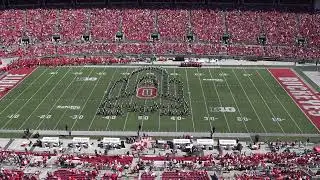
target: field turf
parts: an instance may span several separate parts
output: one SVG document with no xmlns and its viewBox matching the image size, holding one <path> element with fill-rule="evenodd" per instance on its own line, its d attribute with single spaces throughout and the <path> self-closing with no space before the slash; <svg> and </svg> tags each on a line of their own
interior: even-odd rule
<svg viewBox="0 0 320 180">
<path fill-rule="evenodd" d="M 70 67 L 48 68 L 40 67 L 0 101 L 0 129 L 22 130 L 28 128 L 46 130 L 64 130 L 67 124 L 68 129 L 90 131 L 136 131 L 140 123 L 142 131 L 176 132 L 208 132 L 215 126 L 216 132 L 227 133 L 294 133 L 303 134 L 318 133 L 317 129 L 310 122 L 286 92 L 270 74 L 267 69 L 259 68 L 255 69 L 233 68 L 166 68 L 169 77 L 179 79 L 183 84 L 184 99 L 188 107 L 189 115 L 185 116 L 161 116 L 158 111 L 142 115 L 136 112 L 125 113 L 120 116 L 102 116 L 97 114 L 98 107 L 104 100 L 105 93 L 113 86 L 116 81 L 132 72 L 136 68 L 128 67 Z M 140 105 L 156 103 L 160 105 L 165 101 L 160 96 L 150 99 L 139 99 L 136 95 L 124 101 Z M 177 94 L 179 90 L 175 84 L 170 88 L 170 93 Z M 130 86 L 133 86 L 141 74 L 131 80 Z M 160 85 L 157 92 L 162 93 Z M 149 69 L 148 74 L 154 74 Z M 120 99 L 117 103 L 122 104 Z M 161 82 L 161 78 L 156 80 Z"/>
</svg>

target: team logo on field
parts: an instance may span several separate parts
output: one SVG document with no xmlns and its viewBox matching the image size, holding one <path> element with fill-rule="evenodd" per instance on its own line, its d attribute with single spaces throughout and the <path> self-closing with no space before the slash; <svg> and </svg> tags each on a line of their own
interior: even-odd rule
<svg viewBox="0 0 320 180">
<path fill-rule="evenodd" d="M 137 87 L 137 92 L 136 96 L 139 98 L 146 99 L 152 99 L 156 97 L 157 97 L 157 88 L 153 87 L 139 87 L 138 89 Z"/>
</svg>

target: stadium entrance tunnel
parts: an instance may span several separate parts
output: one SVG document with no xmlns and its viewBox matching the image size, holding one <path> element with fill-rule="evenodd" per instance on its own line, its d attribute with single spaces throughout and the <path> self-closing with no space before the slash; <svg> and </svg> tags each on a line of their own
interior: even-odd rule
<svg viewBox="0 0 320 180">
<path fill-rule="evenodd" d="M 124 73 L 125 76 L 110 84 L 112 85 L 106 91 L 103 102 L 98 106 L 97 115 L 106 116 L 122 116 L 129 112 L 136 113 L 140 115 L 146 115 L 149 113 L 160 113 L 160 116 L 186 116 L 190 115 L 188 103 L 185 101 L 184 92 L 184 87 L 183 82 L 176 77 L 171 77 L 165 69 L 158 67 L 144 67 L 135 70 L 130 73 Z"/>
</svg>

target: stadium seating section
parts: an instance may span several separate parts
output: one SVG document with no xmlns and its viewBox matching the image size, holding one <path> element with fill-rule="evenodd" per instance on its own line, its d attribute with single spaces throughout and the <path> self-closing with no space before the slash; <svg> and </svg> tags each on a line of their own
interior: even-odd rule
<svg viewBox="0 0 320 180">
<path fill-rule="evenodd" d="M 211 155 L 200 158 L 190 157 L 146 157 L 142 156 L 138 164 L 134 163 L 132 156 L 107 156 L 101 155 L 97 156 L 93 155 L 67 155 L 44 153 L 38 153 L 10 151 L 0 151 L 0 160 L 4 162 L 11 162 L 17 164 L 17 169 L 11 169 L 1 168 L 0 173 L 0 179 L 27 179 L 34 180 L 39 179 L 39 173 L 25 173 L 24 170 L 27 166 L 34 167 L 41 167 L 49 163 L 48 160 L 55 157 L 55 163 L 58 169 L 46 173 L 46 180 L 69 179 L 117 179 L 125 167 L 133 169 L 137 169 L 139 165 L 142 166 L 147 164 L 151 164 L 157 161 L 165 161 L 169 164 L 179 164 L 194 170 L 193 171 L 179 170 L 166 170 L 157 175 L 164 180 L 176 180 L 180 179 L 189 180 L 197 179 L 202 180 L 210 180 L 206 168 L 218 167 L 223 171 L 243 171 L 247 170 L 260 169 L 259 173 L 250 174 L 244 173 L 240 175 L 236 174 L 234 178 L 239 180 L 246 179 L 299 179 L 303 177 L 310 177 L 300 168 L 305 167 L 317 166 L 320 161 L 319 153 L 313 152 L 306 152 L 302 154 L 282 152 L 283 153 L 256 153 L 249 155 L 239 154 Z M 142 180 L 153 180 L 157 176 L 151 171 L 145 171 L 139 174 Z M 65 166 L 73 164 L 73 166 L 83 166 L 82 170 L 70 167 L 62 167 L 61 163 Z M 207 167 L 205 163 L 211 163 Z M 16 162 L 14 159 L 20 159 Z M 111 169 L 112 171 L 104 172 Z"/>
<path fill-rule="evenodd" d="M 319 48 L 320 44 L 320 15 L 315 13 L 296 13 L 276 11 L 205 10 L 201 9 L 190 10 L 172 9 L 29 9 L 25 10 L 5 10 L 0 12 L 0 42 L 1 47 L 0 54 L 3 58 L 16 56 L 25 57 L 39 57 L 61 55 L 75 55 L 90 54 L 94 55 L 139 54 L 174 55 L 184 54 L 191 55 L 237 56 L 269 57 L 275 59 L 298 58 L 307 59 L 320 58 Z M 263 46 L 258 40 L 260 36 L 266 37 L 266 42 Z M 222 43 L 223 35 L 227 37 L 227 44 Z M 122 36 L 121 42 L 117 42 L 116 35 Z M 58 37 L 58 42 L 53 42 L 53 36 Z M 299 44 L 298 39 L 304 40 L 305 43 Z M 153 39 L 151 35 L 155 35 L 160 38 Z"/>
</svg>

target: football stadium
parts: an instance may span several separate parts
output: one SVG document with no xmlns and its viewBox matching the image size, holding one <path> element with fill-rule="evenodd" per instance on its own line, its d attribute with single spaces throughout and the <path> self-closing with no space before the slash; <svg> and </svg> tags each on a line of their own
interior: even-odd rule
<svg viewBox="0 0 320 180">
<path fill-rule="evenodd" d="M 319 70 L 320 48 L 320 0 L 100 0 L 2 0 L 0 6 L 0 180 L 91 180 L 95 179 L 112 180 L 130 179 L 153 180 L 205 180 L 226 179 L 247 180 L 296 179 L 307 180 L 320 178 L 320 74 Z"/>
</svg>

